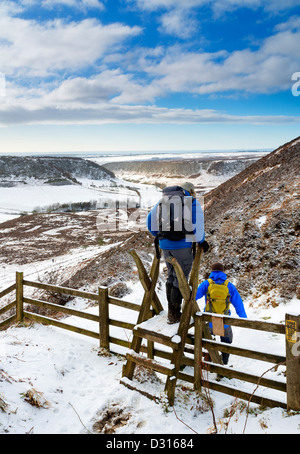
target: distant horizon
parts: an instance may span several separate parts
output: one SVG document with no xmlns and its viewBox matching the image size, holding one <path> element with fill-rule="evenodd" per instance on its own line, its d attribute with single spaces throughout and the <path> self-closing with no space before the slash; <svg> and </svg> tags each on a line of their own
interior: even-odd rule
<svg viewBox="0 0 300 454">
<path fill-rule="evenodd" d="M 151 150 L 147 151 L 139 150 L 128 151 L 124 150 L 114 151 L 67 151 L 59 152 L 55 151 L 51 152 L 0 152 L 0 156 L 24 156 L 31 157 L 29 156 L 38 157 L 48 156 L 67 157 L 75 157 L 86 156 L 90 155 L 100 157 L 134 156 L 145 155 L 149 156 L 154 155 L 177 155 L 182 154 L 186 155 L 191 154 L 213 154 L 222 153 L 226 154 L 235 153 L 267 153 L 273 151 L 273 148 L 253 149 L 242 149 L 239 148 L 235 149 L 219 149 L 209 150 L 205 149 L 193 150 L 173 150 L 163 151 Z"/>
</svg>

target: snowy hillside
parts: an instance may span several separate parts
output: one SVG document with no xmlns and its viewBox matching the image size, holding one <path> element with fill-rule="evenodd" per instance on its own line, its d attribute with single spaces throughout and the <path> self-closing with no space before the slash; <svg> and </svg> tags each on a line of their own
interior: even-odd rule
<svg viewBox="0 0 300 454">
<path fill-rule="evenodd" d="M 112 345 L 113 355 L 99 349 L 99 341 L 50 326 L 25 323 L 0 331 L 0 434 L 45 434 L 114 433 L 118 435 L 168 434 L 189 436 L 216 432 L 232 434 L 298 434 L 300 430 L 300 414 L 276 408 L 266 409 L 245 401 L 214 391 L 195 393 L 190 385 L 178 380 L 174 407 L 169 406 L 163 393 L 165 376 L 137 369 L 135 380 L 157 397 L 156 403 L 120 384 L 126 348 Z M 299 149 L 296 141 L 283 147 L 253 164 L 206 196 L 205 222 L 210 251 L 205 256 L 199 280 L 205 279 L 211 259 L 219 258 L 224 260 L 230 279 L 241 289 L 248 318 L 283 324 L 286 313 L 300 313 L 294 263 L 297 258 L 299 201 L 297 188 Z M 134 261 L 128 253 L 132 249 L 136 250 L 148 271 L 153 258 L 153 239 L 148 232 L 129 229 L 98 231 L 97 217 L 106 211 L 89 210 L 80 212 L 34 213 L 10 220 L 0 225 L 0 291 L 15 282 L 15 271 L 23 271 L 25 279 L 79 289 L 96 293 L 99 285 L 107 286 L 110 295 L 140 305 L 144 294 Z M 91 187 L 93 181 L 82 176 L 79 184 L 52 188 L 56 203 L 75 201 L 75 194 L 68 191 L 77 188 L 85 192 L 90 201 L 101 190 L 101 197 L 129 197 L 146 208 L 150 206 L 161 196 L 157 188 L 136 183 L 129 187 L 118 188 L 110 183 L 99 188 Z M 234 337 L 233 346 L 281 355 L 285 355 L 285 341 L 283 335 L 233 327 Z M 8 192 L 1 200 L 0 208 L 4 202 L 8 211 L 12 204 L 20 210 L 28 203 L 28 210 L 47 205 L 42 197 L 50 197 L 49 185 L 32 185 L 31 197 L 25 197 L 24 187 L 0 188 L 0 196 L 5 191 L 17 191 L 9 200 Z M 285 382 L 285 367 L 239 356 L 230 355 L 229 367 L 281 382 Z M 27 287 L 26 295 L 96 314 L 100 309 L 90 301 L 73 297 L 58 300 L 57 295 Z M 222 378 L 220 383 L 285 403 L 285 393 L 235 379 Z M 138 313 L 111 305 L 110 318 L 136 324 Z M 67 323 L 97 332 L 99 324 L 86 320 L 80 320 L 59 313 L 55 316 Z M 157 292 L 163 307 L 167 308 L 165 293 L 165 265 L 162 261 Z M 112 326 L 110 333 L 130 342 L 130 330 Z M 274 281 L 274 267 L 281 287 L 275 286 L 262 292 L 259 277 L 262 273 L 264 285 Z M 269 264 L 275 255 L 280 243 L 284 266 L 279 263 Z M 118 210 L 118 224 L 136 212 Z M 290 293 L 283 299 L 280 295 L 283 282 L 289 285 Z M 15 298 L 12 294 L 0 300 L 0 308 Z M 276 188 L 284 181 L 280 199 Z M 217 375 L 209 372 L 211 380 L 217 381 Z M 184 373 L 192 374 L 191 367 L 185 367 Z M 210 398 L 215 405 L 211 411 Z M 202 310 L 204 301 L 198 301 Z M 256 250 L 263 251 L 258 257 Z"/>
<path fill-rule="evenodd" d="M 134 205 L 151 206 L 157 198 L 158 189 L 154 186 L 128 182 L 115 177 L 113 173 L 93 162 L 78 158 L 62 159 L 63 166 L 62 168 L 50 158 L 40 158 L 39 166 L 33 165 L 34 158 L 16 158 L 18 166 L 14 164 L 13 158 L 7 159 L 0 157 L 0 223 L 13 219 L 21 215 L 40 212 L 80 211 L 80 204 L 90 204 L 90 208 L 85 207 L 85 211 L 89 209 L 99 209 L 107 203 L 114 203 L 119 200 Z M 22 166 L 23 159 L 28 160 L 27 165 Z M 49 160 L 53 167 L 47 168 Z M 10 161 L 11 167 L 9 167 L 8 161 Z"/>
<path fill-rule="evenodd" d="M 36 157 L 30 156 L 19 157 L 15 156 L 0 156 L 0 187 L 11 187 L 23 184 L 45 184 L 57 186 L 63 185 L 74 184 L 78 183 L 77 178 L 85 178 L 97 180 L 110 180 L 115 177 L 113 173 L 95 163 L 80 158 L 72 157 L 62 157 L 40 156 Z"/>
<path fill-rule="evenodd" d="M 129 158 L 123 158 L 119 157 L 107 162 L 101 158 L 94 159 L 94 161 L 100 163 L 107 169 L 113 172 L 117 177 L 134 182 L 142 182 L 148 184 L 155 184 L 161 187 L 168 185 L 178 184 L 178 180 L 187 180 L 193 182 L 196 188 L 196 192 L 200 195 L 212 189 L 242 171 L 258 159 L 266 154 L 266 152 L 219 152 L 207 153 L 203 152 L 197 155 L 197 153 L 191 154 L 187 153 L 180 156 L 164 154 L 160 157 L 156 155 L 150 156 L 137 156 Z"/>
<path fill-rule="evenodd" d="M 210 250 L 205 258 L 203 272 L 208 263 L 217 259 L 224 260 L 226 269 L 237 282 L 241 291 L 244 296 L 252 294 L 254 302 L 259 295 L 268 294 L 270 311 L 281 301 L 289 300 L 296 294 L 300 298 L 299 276 L 300 256 L 300 207 L 299 203 L 300 197 L 300 143 L 298 138 L 280 147 L 254 163 L 243 171 L 205 195 L 205 205 L 206 237 L 211 246 Z"/>
<path fill-rule="evenodd" d="M 149 155 L 141 161 L 141 157 L 136 156 L 129 161 L 127 156 L 119 157 L 120 162 L 107 163 L 113 158 L 73 157 L 51 157 L 47 156 L 33 157 L 0 156 L 0 223 L 12 219 L 17 216 L 34 212 L 49 212 L 73 210 L 80 211 L 80 204 L 90 204 L 90 209 L 100 208 L 109 203 L 113 203 L 117 201 L 127 201 L 131 204 L 148 207 L 156 203 L 158 195 L 158 188 L 166 184 L 178 184 L 179 180 L 192 180 L 199 195 L 217 186 L 249 165 L 265 153 L 261 152 L 249 153 L 236 153 L 232 152 L 232 156 L 225 156 L 217 154 L 210 158 L 204 153 L 199 156 L 187 155 L 183 161 L 173 155 L 153 156 Z M 111 165 L 116 171 L 109 170 Z"/>
</svg>

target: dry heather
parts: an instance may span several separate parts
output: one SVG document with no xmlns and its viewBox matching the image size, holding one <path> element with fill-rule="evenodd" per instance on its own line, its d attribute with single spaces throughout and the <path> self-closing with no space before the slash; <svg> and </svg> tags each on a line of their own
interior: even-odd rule
<svg viewBox="0 0 300 454">
<path fill-rule="evenodd" d="M 256 162 L 245 170 L 206 195 L 205 200 L 205 215 L 207 239 L 211 246 L 210 252 L 206 255 L 202 269 L 203 275 L 209 268 L 209 264 L 216 259 L 224 261 L 226 269 L 231 278 L 235 278 L 243 295 L 266 293 L 273 289 L 277 289 L 279 295 L 283 298 L 292 298 L 296 293 L 300 298 L 299 277 L 299 266 L 300 262 L 299 247 L 300 215 L 299 204 L 300 196 L 299 192 L 300 182 L 299 170 L 300 166 L 300 139 L 296 140 L 283 146 Z"/>
</svg>

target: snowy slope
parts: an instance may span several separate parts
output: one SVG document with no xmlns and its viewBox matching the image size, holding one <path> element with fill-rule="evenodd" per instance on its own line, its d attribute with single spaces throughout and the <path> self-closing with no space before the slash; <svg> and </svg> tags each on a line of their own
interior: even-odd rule
<svg viewBox="0 0 300 454">
<path fill-rule="evenodd" d="M 182 434 L 187 435 L 212 433 L 214 429 L 212 413 L 207 404 L 206 396 L 194 393 L 191 386 L 184 382 L 178 382 L 174 408 L 169 407 L 163 393 L 165 377 L 148 375 L 140 370 L 136 380 L 144 387 L 161 398 L 156 403 L 120 384 L 122 373 L 124 348 L 113 345 L 114 354 L 108 356 L 99 350 L 99 341 L 53 327 L 34 324 L 29 326 L 13 326 L 5 331 L 0 331 L 0 433 L 19 434 L 29 433 L 42 434 L 114 433 L 119 434 Z M 52 274 L 66 280 L 75 275 L 76 279 L 81 268 L 93 261 L 98 279 L 111 258 L 115 260 L 116 273 L 121 273 L 121 263 L 116 253 L 117 248 L 125 244 L 129 237 L 115 237 L 113 242 L 104 236 L 105 244 L 99 247 L 93 239 L 85 247 L 71 246 L 71 234 L 65 234 L 67 224 L 59 223 L 59 217 L 41 227 L 44 216 L 26 217 L 19 226 L 26 236 L 28 255 L 25 248 L 23 265 L 16 266 L 15 255 L 1 264 L 1 290 L 14 283 L 15 271 L 22 270 L 27 279 L 44 281 Z M 279 408 L 263 410 L 254 404 L 250 405 L 251 412 L 247 415 L 245 402 L 211 390 L 218 433 L 249 434 L 279 433 L 300 434 L 300 414 L 288 413 Z M 299 299 L 293 297 L 272 307 L 268 301 L 270 294 L 258 294 L 255 299 L 245 298 L 245 306 L 248 317 L 252 319 L 265 319 L 271 322 L 283 323 L 286 312 L 299 313 Z M 234 338 L 233 345 L 281 355 L 285 355 L 284 336 L 268 333 L 261 333 L 234 327 Z M 232 355 L 228 364 L 239 370 L 259 375 L 267 371 L 273 365 Z M 131 292 L 123 299 L 138 304 L 142 301 L 143 291 L 141 284 L 137 282 L 135 268 L 127 267 L 133 278 L 125 282 Z M 74 236 L 79 236 L 80 230 L 86 235 L 91 233 L 88 214 L 84 217 L 77 214 L 67 220 Z M 112 306 L 109 317 L 136 324 L 138 313 Z M 31 241 L 35 235 L 43 240 L 45 251 L 42 260 L 30 260 Z M 98 307 L 92 307 L 88 301 L 76 298 L 66 305 L 98 315 Z M 26 245 L 22 237 L 11 242 L 13 225 L 4 227 L 4 234 L 13 254 L 15 249 Z M 55 242 L 68 243 L 68 251 L 44 258 L 47 253 L 46 239 L 52 250 Z M 63 321 L 94 331 L 98 330 L 97 323 L 70 317 Z M 250 393 L 254 391 L 256 385 L 223 378 L 221 382 L 230 386 L 237 386 Z M 139 187 L 145 204 L 157 200 L 157 189 Z M 285 394 L 260 387 L 257 394 L 285 402 Z M 25 400 L 28 391 L 33 389 L 40 393 L 40 409 Z M 284 366 L 268 371 L 265 377 L 284 382 Z M 163 263 L 157 292 L 165 309 L 167 305 L 164 290 Z M 130 340 L 130 331 L 114 327 L 110 334 Z M 10 201 L 20 208 L 24 200 L 19 192 Z M 266 221 L 262 213 L 257 219 L 259 228 L 265 228 Z M 37 192 L 30 197 L 32 206 L 41 195 Z M 59 188 L 63 197 L 70 197 L 69 186 L 66 191 Z M 151 241 L 144 255 L 153 250 Z M 83 184 L 79 190 L 92 192 Z M 216 374 L 210 374 L 210 380 L 216 380 Z M 135 246 L 142 236 L 137 235 Z M 184 373 L 192 373 L 186 367 Z M 12 206 L 7 202 L 7 211 Z M 96 224 L 91 216 L 91 225 Z M 77 217 L 83 218 L 82 224 Z M 122 254 L 127 258 L 125 249 Z M 203 300 L 199 304 L 203 309 Z M 95 264 L 99 258 L 99 265 Z"/>
<path fill-rule="evenodd" d="M 114 430 L 116 434 L 204 434 L 213 430 L 212 415 L 203 398 L 192 391 L 191 386 L 178 381 L 174 408 L 169 408 L 164 397 L 158 404 L 134 391 L 127 390 L 120 382 L 124 360 L 121 356 L 100 354 L 98 341 L 53 327 L 35 324 L 29 327 L 12 327 L 0 333 L 0 397 L 8 406 L 0 415 L 0 433 L 71 434 Z M 237 402 L 231 397 L 215 392 L 210 392 L 215 404 L 214 412 L 219 433 L 254 433 L 300 433 L 300 414 L 291 415 L 279 408 L 261 411 L 256 404 L 251 404 L 251 413 L 248 417 L 242 400 Z M 284 355 L 284 340 L 282 336 L 264 333 L 259 337 L 257 332 L 234 328 L 234 344 Z M 252 360 L 231 356 L 229 365 L 239 370 L 262 374 L 272 365 Z M 164 377 L 154 378 L 141 373 L 139 379 L 148 390 L 162 397 Z M 136 323 L 137 313 L 112 306 L 110 318 Z M 285 306 L 276 308 L 270 321 L 279 322 L 284 319 L 284 312 L 296 311 L 299 300 L 293 299 Z M 24 396 L 31 388 L 41 393 L 40 399 L 45 408 L 36 408 L 26 401 Z M 131 283 L 132 293 L 123 298 L 136 303 L 141 301 L 143 293 L 140 283 Z M 65 322 L 97 331 L 97 323 L 69 317 Z M 262 319 L 267 315 L 262 306 L 252 309 L 246 300 L 245 305 L 249 317 Z M 97 314 L 98 307 L 89 307 L 78 298 L 67 304 L 84 310 Z M 260 387 L 258 394 L 285 401 L 282 393 Z M 284 382 L 283 367 L 279 367 L 277 371 L 268 372 L 266 376 Z M 113 328 L 119 331 L 118 335 L 128 339 L 129 331 Z M 251 393 L 256 386 L 244 383 L 242 388 Z M 234 386 L 239 381 L 223 379 L 222 383 Z M 166 303 L 163 290 L 157 290 L 164 307 Z M 111 345 L 115 352 L 124 353 L 121 347 Z M 226 429 L 227 416 L 230 411 L 234 412 Z M 216 378 L 215 374 L 210 374 L 212 379 Z M 102 423 L 104 416 L 108 421 Z M 110 335 L 117 335 L 113 330 Z M 189 374 L 189 367 L 184 370 Z"/>
<path fill-rule="evenodd" d="M 0 223 L 16 217 L 25 212 L 30 213 L 35 210 L 48 207 L 55 204 L 60 204 L 82 202 L 96 201 L 99 206 L 108 201 L 116 202 L 117 200 L 136 204 L 141 203 L 145 206 L 151 206 L 157 200 L 158 194 L 158 189 L 151 185 L 132 184 L 132 189 L 124 187 L 130 184 L 120 180 L 116 186 L 111 186 L 105 181 L 86 180 L 82 180 L 82 185 L 55 186 L 45 185 L 37 185 L 19 186 L 8 188 L 0 188 Z"/>
</svg>

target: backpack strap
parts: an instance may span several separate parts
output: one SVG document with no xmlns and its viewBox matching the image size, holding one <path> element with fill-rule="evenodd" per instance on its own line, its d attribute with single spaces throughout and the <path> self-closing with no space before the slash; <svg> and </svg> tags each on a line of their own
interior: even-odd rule
<svg viewBox="0 0 300 454">
<path fill-rule="evenodd" d="M 209 312 L 213 313 L 212 312 L 212 301 L 209 290 L 210 285 L 214 284 L 214 281 L 210 278 L 208 279 L 209 285 L 208 290 L 206 296 L 207 294 L 207 300 Z"/>
<path fill-rule="evenodd" d="M 230 297 L 229 288 L 228 290 L 228 294 L 226 298 L 226 308 L 224 314 L 224 315 L 228 315 L 229 313 L 230 301 Z M 228 286 L 226 287 L 228 288 L 229 281 L 230 280 L 226 279 L 223 284 L 224 285 Z"/>
<path fill-rule="evenodd" d="M 159 245 L 159 235 L 156 235 L 155 240 L 154 238 L 154 243 L 156 255 L 156 256 L 159 261 L 161 259 L 161 255 Z"/>
<path fill-rule="evenodd" d="M 193 241 L 192 246 L 193 259 L 195 259 L 196 253 L 196 242 L 194 242 Z"/>
</svg>

